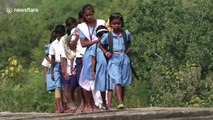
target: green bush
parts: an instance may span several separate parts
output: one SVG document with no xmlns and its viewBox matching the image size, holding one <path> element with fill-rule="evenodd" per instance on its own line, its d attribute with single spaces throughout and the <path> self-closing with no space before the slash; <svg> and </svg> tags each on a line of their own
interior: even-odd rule
<svg viewBox="0 0 213 120">
<path fill-rule="evenodd" d="M 142 98 L 141 103 L 143 101 L 147 101 L 145 106 L 166 106 L 170 107 L 181 106 L 185 107 L 189 106 L 198 107 L 212 107 L 211 99 L 213 94 L 211 85 L 208 79 L 213 79 L 212 75 L 213 71 L 213 57 L 212 50 L 213 52 L 212 39 L 213 21 L 212 17 L 213 13 L 213 5 L 211 0 L 202 1 L 198 0 L 189 1 L 183 0 L 138 0 L 136 4 L 132 8 L 127 17 L 126 27 L 130 30 L 133 36 L 132 41 L 132 60 L 137 72 L 140 76 L 142 81 L 148 81 L 138 85 L 142 89 L 148 89 L 146 93 L 142 92 L 138 98 Z M 148 98 L 144 98 L 144 94 L 148 94 Z M 207 83 L 208 87 L 204 88 Z M 132 91 L 139 91 L 136 89 Z M 144 87 L 145 85 L 149 86 Z"/>
</svg>

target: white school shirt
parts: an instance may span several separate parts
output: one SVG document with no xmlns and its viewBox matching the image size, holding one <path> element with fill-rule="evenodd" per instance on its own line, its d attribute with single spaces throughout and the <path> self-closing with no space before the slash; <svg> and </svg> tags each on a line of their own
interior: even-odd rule
<svg viewBox="0 0 213 120">
<path fill-rule="evenodd" d="M 42 66 L 50 68 L 48 67 L 50 67 L 49 64 L 49 62 L 45 59 L 47 58 L 44 58 L 41 64 Z"/>
<path fill-rule="evenodd" d="M 66 58 L 67 61 L 67 72 L 69 75 L 71 75 L 71 61 L 67 57 L 65 53 L 65 50 L 62 41 L 60 40 L 59 44 L 61 45 L 62 49 L 63 52 L 62 53 L 61 57 Z M 63 37 L 67 37 L 67 34 L 62 37 L 61 39 L 64 39 Z M 71 41 L 73 41 L 75 38 L 73 38 L 72 36 Z M 75 65 L 75 61 L 74 61 L 74 64 L 73 65 Z M 72 35 L 72 32 L 71 32 Z M 75 60 L 75 59 L 74 60 Z"/>
<path fill-rule="evenodd" d="M 55 62 L 61 62 L 60 58 L 61 59 L 62 58 L 60 57 L 65 55 L 62 44 L 60 44 L 60 41 L 56 39 L 56 40 L 53 41 L 50 46 L 49 54 L 51 55 L 55 55 Z"/>
<path fill-rule="evenodd" d="M 44 58 L 41 64 L 42 66 L 50 68 L 51 64 L 51 63 L 48 62 L 46 58 Z M 48 55 L 49 59 L 51 59 L 51 57 L 52 56 Z"/>
<path fill-rule="evenodd" d="M 83 57 L 84 53 L 85 53 L 86 47 L 82 47 L 81 42 L 80 44 L 80 39 L 79 37 L 76 47 L 76 58 L 81 57 Z M 79 32 L 77 30 L 77 26 L 75 29 L 74 27 L 71 31 L 71 35 L 74 34 L 75 34 L 80 35 L 76 32 Z M 71 39 L 71 41 L 75 40 L 76 36 L 74 35 L 73 35 Z"/>
</svg>

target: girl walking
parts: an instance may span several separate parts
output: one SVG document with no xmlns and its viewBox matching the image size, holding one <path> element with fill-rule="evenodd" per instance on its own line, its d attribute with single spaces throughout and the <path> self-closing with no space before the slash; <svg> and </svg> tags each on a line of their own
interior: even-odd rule
<svg viewBox="0 0 213 120">
<path fill-rule="evenodd" d="M 85 107 L 86 107 L 84 111 L 86 112 L 90 112 L 95 110 L 95 105 L 92 93 L 92 86 L 94 83 L 94 79 L 95 71 L 92 66 L 92 62 L 95 62 L 92 60 L 92 56 L 95 56 L 96 44 L 94 44 L 99 42 L 99 40 L 96 36 L 96 30 L 97 26 L 101 25 L 105 25 L 105 21 L 104 20 L 96 19 L 94 18 L 94 14 L 95 12 L 93 6 L 89 4 L 83 6 L 82 11 L 84 19 L 84 22 L 78 25 L 78 29 L 80 40 L 82 47 L 86 47 L 86 49 L 83 60 L 84 64 L 81 72 L 82 78 L 83 79 L 79 81 L 80 86 L 83 88 L 83 96 L 85 99 Z"/>
<path fill-rule="evenodd" d="M 108 59 L 107 73 L 108 77 L 108 85 L 107 85 L 109 93 L 108 96 L 108 109 L 110 109 L 112 100 L 111 101 L 112 95 L 112 91 L 115 91 L 117 97 L 118 103 L 117 109 L 121 109 L 125 108 L 124 103 L 123 105 L 124 99 L 125 87 L 129 85 L 131 85 L 130 84 L 132 80 L 130 64 L 130 60 L 128 56 L 128 55 L 130 51 L 130 33 L 126 30 L 121 29 L 124 25 L 123 18 L 121 14 L 119 13 L 114 13 L 109 17 L 110 23 L 110 27 L 112 28 L 112 32 L 103 35 L 101 42 L 102 45 L 107 45 L 108 43 L 109 48 L 107 51 L 106 48 L 103 52 Z"/>
<path fill-rule="evenodd" d="M 100 107 L 103 109 L 106 109 L 106 98 L 107 82 L 107 61 L 102 50 L 104 49 L 100 46 L 100 43 L 98 43 L 96 47 L 96 52 L 95 56 L 96 62 L 95 70 L 96 68 L 95 74 L 96 72 L 95 79 L 95 87 L 94 85 L 95 90 L 100 91 L 102 100 L 102 103 Z M 97 27 L 96 32 L 97 34 L 96 35 L 101 41 L 101 39 L 103 35 L 103 34 L 108 33 L 108 29 L 105 26 L 101 25 Z"/>
</svg>

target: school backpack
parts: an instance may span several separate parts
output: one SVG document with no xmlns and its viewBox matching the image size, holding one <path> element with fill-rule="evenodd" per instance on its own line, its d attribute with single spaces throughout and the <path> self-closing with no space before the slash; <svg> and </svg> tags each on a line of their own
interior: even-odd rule
<svg viewBox="0 0 213 120">
<path fill-rule="evenodd" d="M 108 47 L 108 51 L 113 54 L 113 39 L 112 32 L 109 32 L 108 35 L 108 42 L 109 40 Z M 126 51 L 130 46 L 130 42 L 127 41 L 127 36 L 125 30 L 122 30 L 121 33 L 122 36 L 124 41 L 125 47 L 125 53 Z M 135 76 L 138 80 L 139 78 L 134 69 L 130 58 L 130 65 L 132 72 Z M 108 61 L 108 58 L 105 59 Z"/>
<path fill-rule="evenodd" d="M 111 53 L 113 53 L 113 39 L 112 32 L 109 32 L 108 35 L 108 42 L 109 40 L 108 47 L 108 51 Z M 130 46 L 130 42 L 127 41 L 127 36 L 125 30 L 122 30 L 121 33 L 122 36 L 124 41 L 125 47 L 125 53 L 126 51 L 129 47 Z"/>
<path fill-rule="evenodd" d="M 70 46 L 71 40 L 74 35 L 75 34 L 71 34 L 70 37 L 66 35 L 61 38 L 62 44 L 64 48 L 65 54 L 67 58 L 67 59 L 72 60 L 73 60 L 76 54 L 76 50 L 75 49 L 71 49 Z"/>
</svg>

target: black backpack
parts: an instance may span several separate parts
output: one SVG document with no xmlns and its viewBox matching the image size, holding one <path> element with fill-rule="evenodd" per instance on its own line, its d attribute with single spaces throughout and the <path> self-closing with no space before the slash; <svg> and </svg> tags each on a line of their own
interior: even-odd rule
<svg viewBox="0 0 213 120">
<path fill-rule="evenodd" d="M 109 32 L 108 35 L 108 42 L 109 40 L 108 47 L 108 51 L 113 54 L 113 39 L 112 32 Z M 121 33 L 124 41 L 125 47 L 125 53 L 126 51 L 129 47 L 130 46 L 130 42 L 128 41 L 127 40 L 127 36 L 125 30 L 122 30 Z"/>
</svg>

